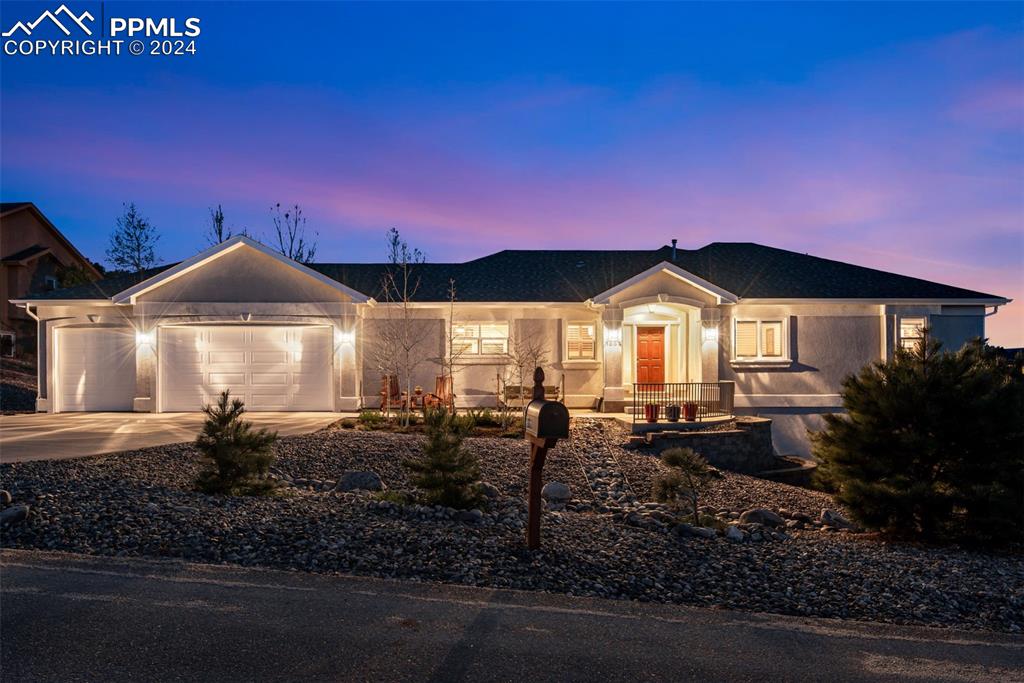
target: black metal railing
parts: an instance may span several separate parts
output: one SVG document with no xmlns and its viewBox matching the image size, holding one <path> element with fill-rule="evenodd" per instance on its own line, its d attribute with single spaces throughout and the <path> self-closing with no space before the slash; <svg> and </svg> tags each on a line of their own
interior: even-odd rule
<svg viewBox="0 0 1024 683">
<path fill-rule="evenodd" d="M 702 421 L 710 418 L 727 417 L 733 416 L 734 382 L 703 382 L 699 383 L 633 383 L 633 421 L 661 422 L 692 421 Z"/>
</svg>

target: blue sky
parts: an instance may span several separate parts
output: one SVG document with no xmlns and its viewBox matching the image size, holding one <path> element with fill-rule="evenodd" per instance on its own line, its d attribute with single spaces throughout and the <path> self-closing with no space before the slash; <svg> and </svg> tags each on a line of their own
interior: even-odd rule
<svg viewBox="0 0 1024 683">
<path fill-rule="evenodd" d="M 209 206 L 223 204 L 229 223 L 261 234 L 270 230 L 270 205 L 300 202 L 320 237 L 322 260 L 380 260 L 384 231 L 395 225 L 433 261 L 458 260 L 512 247 L 656 248 L 673 237 L 692 249 L 711 241 L 755 241 L 1021 298 L 1024 282 L 1024 4 L 861 4 L 533 4 L 105 3 L 105 16 L 197 16 L 203 22 L 195 56 L 3 57 L 0 65 L 0 192 L 5 200 L 33 199 L 87 254 L 99 259 L 122 201 L 135 201 L 162 231 L 161 257 L 172 262 L 199 250 Z M 989 321 L 996 342 L 1024 345 L 1024 318 L 1016 303 Z M 0 20 L 4 28 L 60 4 L 2 2 Z M 70 9 L 101 15 L 97 2 L 68 2 Z"/>
</svg>

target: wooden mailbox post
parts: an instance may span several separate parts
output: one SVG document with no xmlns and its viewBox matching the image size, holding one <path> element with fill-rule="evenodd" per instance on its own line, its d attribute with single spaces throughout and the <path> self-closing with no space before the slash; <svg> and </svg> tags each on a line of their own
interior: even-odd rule
<svg viewBox="0 0 1024 683">
<path fill-rule="evenodd" d="M 530 470 L 528 493 L 528 509 L 527 544 L 529 549 L 534 550 L 540 548 L 540 534 L 541 492 L 543 485 L 542 473 L 548 450 L 556 445 L 558 440 L 569 436 L 569 414 L 564 405 L 558 402 L 544 400 L 544 371 L 538 367 L 534 373 L 534 383 L 532 400 L 526 408 L 524 416 L 524 428 L 527 440 L 531 445 Z"/>
</svg>

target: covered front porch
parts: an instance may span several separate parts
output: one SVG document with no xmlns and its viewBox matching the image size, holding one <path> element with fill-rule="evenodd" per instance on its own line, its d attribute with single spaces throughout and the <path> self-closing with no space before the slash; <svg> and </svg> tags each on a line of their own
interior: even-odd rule
<svg viewBox="0 0 1024 683">
<path fill-rule="evenodd" d="M 626 406 L 626 412 L 630 415 L 634 433 L 639 433 L 653 429 L 684 430 L 705 428 L 711 424 L 728 422 L 734 418 L 735 383 L 730 381 L 712 382 L 650 383 L 633 383 L 631 403 Z"/>
</svg>

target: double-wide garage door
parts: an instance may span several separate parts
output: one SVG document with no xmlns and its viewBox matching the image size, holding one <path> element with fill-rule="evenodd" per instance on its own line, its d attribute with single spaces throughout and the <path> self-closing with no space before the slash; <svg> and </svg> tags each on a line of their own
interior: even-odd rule
<svg viewBox="0 0 1024 683">
<path fill-rule="evenodd" d="M 160 327 L 158 339 L 160 410 L 169 412 L 196 411 L 205 403 L 215 402 L 222 390 L 230 389 L 232 395 L 245 401 L 247 409 L 257 411 L 332 411 L 333 339 L 332 327 L 221 326 Z"/>
</svg>

